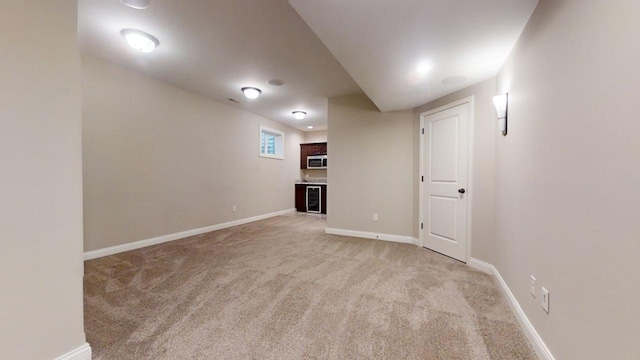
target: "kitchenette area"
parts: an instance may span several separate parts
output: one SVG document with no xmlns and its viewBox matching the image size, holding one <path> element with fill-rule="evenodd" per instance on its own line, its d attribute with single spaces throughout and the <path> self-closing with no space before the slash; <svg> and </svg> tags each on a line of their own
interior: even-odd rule
<svg viewBox="0 0 640 360">
<path fill-rule="evenodd" d="M 327 182 L 327 167 L 328 163 L 327 150 L 327 142 L 316 142 L 300 144 L 300 179 L 295 181 L 295 206 L 298 212 L 302 212 L 322 214 L 326 214 Z"/>
</svg>

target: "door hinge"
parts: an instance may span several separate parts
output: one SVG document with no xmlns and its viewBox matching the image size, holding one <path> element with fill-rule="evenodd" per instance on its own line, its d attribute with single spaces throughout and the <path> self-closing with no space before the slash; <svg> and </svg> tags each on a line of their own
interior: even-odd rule
<svg viewBox="0 0 640 360">
<path fill-rule="evenodd" d="M 424 128 L 423 129 L 422 127 L 421 132 L 424 136 Z"/>
<path fill-rule="evenodd" d="M 421 229 L 425 228 L 423 227 L 423 223 L 421 223 Z"/>
</svg>

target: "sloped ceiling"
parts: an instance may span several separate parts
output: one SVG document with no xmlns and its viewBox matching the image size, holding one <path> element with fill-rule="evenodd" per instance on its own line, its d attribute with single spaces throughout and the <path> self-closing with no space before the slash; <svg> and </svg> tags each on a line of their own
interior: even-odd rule
<svg viewBox="0 0 640 360">
<path fill-rule="evenodd" d="M 310 124 L 317 130 L 326 128 L 328 98 L 364 91 L 382 111 L 412 108 L 495 75 L 516 41 L 536 5 L 538 0 L 265 0 L 150 0 L 149 8 L 138 10 L 125 6 L 118 0 L 78 0 L 81 52 L 185 89 L 305 131 Z M 139 29 L 157 37 L 161 44 L 151 53 L 140 53 L 128 47 L 120 33 L 125 28 Z M 256 100 L 245 99 L 239 90 L 246 86 L 259 87 L 264 93 Z M 295 120 L 291 113 L 297 110 L 307 111 L 308 115 L 304 120 Z M 285 84 L 279 87 L 267 85 L 269 79 L 281 79 Z"/>
<path fill-rule="evenodd" d="M 151 0 L 147 9 L 138 10 L 125 6 L 118 0 L 79 0 L 79 34 L 82 53 L 93 56 L 185 89 L 305 131 L 308 125 L 315 126 L 314 130 L 326 128 L 327 118 L 327 102 L 329 97 L 363 92 L 286 0 Z M 161 44 L 151 53 L 140 53 L 128 46 L 119 32 L 126 28 L 142 30 L 156 37 Z M 264 91 L 257 100 L 245 99 L 240 89 L 247 86 L 256 87 Z M 293 119 L 292 111 L 305 110 L 309 115 L 303 120 Z M 274 87 L 266 83 L 270 78 L 284 81 L 284 86 Z M 230 102 L 229 98 L 237 99 L 239 103 Z"/>
<path fill-rule="evenodd" d="M 399 1 L 377 0 L 290 0 L 291 4 L 363 90 L 383 112 L 416 107 L 495 75 L 513 47 L 537 4 L 537 0 L 404 0 Z"/>
</svg>

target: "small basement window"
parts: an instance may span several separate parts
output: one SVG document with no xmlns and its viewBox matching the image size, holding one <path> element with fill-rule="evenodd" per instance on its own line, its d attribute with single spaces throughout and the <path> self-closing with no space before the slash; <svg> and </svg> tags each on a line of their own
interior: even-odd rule
<svg viewBox="0 0 640 360">
<path fill-rule="evenodd" d="M 284 133 L 280 131 L 261 126 L 260 127 L 260 156 L 263 157 L 278 159 L 284 159 Z"/>
</svg>

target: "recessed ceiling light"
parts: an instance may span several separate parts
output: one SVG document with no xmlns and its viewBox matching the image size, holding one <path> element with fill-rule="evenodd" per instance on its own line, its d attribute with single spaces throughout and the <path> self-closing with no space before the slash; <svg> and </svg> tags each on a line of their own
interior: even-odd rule
<svg viewBox="0 0 640 360">
<path fill-rule="evenodd" d="M 305 117 L 307 113 L 303 111 L 295 111 L 292 113 L 295 119 L 301 120 Z"/>
<path fill-rule="evenodd" d="M 285 83 L 283 81 L 276 79 L 271 79 L 267 81 L 267 85 L 268 84 L 272 86 L 281 86 Z"/>
<path fill-rule="evenodd" d="M 314 127 L 310 125 L 306 127 L 309 129 L 313 129 Z"/>
<path fill-rule="evenodd" d="M 467 78 L 464 76 L 450 76 L 452 77 L 448 77 L 441 80 L 442 84 L 446 84 L 447 85 L 459 83 L 465 81 Z"/>
<path fill-rule="evenodd" d="M 431 70 L 433 69 L 433 65 L 430 62 L 424 61 L 417 66 L 416 70 L 418 74 L 423 75 L 427 73 Z"/>
<path fill-rule="evenodd" d="M 159 45 L 159 41 L 151 35 L 142 31 L 131 29 L 125 29 L 121 31 L 121 33 L 131 47 L 141 52 L 148 53 L 152 51 Z"/>
<path fill-rule="evenodd" d="M 121 0 L 121 3 L 132 8 L 137 9 L 144 9 L 148 7 L 149 5 L 150 0 Z"/>
<path fill-rule="evenodd" d="M 241 89 L 245 96 L 246 97 L 250 99 L 255 99 L 259 97 L 262 91 L 260 89 L 252 87 L 244 87 Z"/>
</svg>

